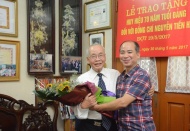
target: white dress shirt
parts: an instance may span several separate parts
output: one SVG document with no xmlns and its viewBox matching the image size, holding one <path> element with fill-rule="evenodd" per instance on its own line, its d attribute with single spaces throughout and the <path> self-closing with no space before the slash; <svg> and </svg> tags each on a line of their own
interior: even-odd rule
<svg viewBox="0 0 190 131">
<path fill-rule="evenodd" d="M 114 93 L 116 93 L 116 84 L 117 78 L 120 74 L 119 71 L 112 69 L 107 68 L 103 68 L 101 72 L 99 72 L 103 74 L 102 77 L 105 83 L 106 87 L 106 89 Z M 80 119 L 90 119 L 101 120 L 102 118 L 101 114 L 96 111 L 94 111 L 87 109 L 82 109 L 80 105 L 80 104 L 76 106 L 73 106 L 74 113 L 77 118 Z M 97 87 L 99 78 L 97 75 L 98 73 L 96 72 L 91 68 L 89 71 L 79 76 L 77 80 L 78 82 L 83 83 L 88 81 L 94 83 Z"/>
</svg>

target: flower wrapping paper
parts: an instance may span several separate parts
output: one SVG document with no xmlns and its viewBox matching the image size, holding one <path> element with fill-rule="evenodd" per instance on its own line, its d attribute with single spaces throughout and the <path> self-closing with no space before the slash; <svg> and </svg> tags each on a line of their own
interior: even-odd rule
<svg viewBox="0 0 190 131">
<path fill-rule="evenodd" d="M 111 92 L 107 91 L 108 92 L 103 92 L 103 95 L 102 92 L 101 88 L 95 86 L 94 83 L 88 82 L 88 81 L 84 83 L 76 86 L 71 92 L 61 97 L 59 97 L 54 100 L 56 100 L 66 105 L 73 106 L 77 105 L 82 102 L 85 97 L 88 93 L 91 93 L 96 96 L 96 99 L 99 104 L 104 103 L 110 102 L 111 101 L 115 99 L 115 98 Z M 114 116 L 114 112 L 112 111 L 100 111 L 100 113 L 108 117 L 113 118 Z M 104 96 L 106 95 L 111 95 L 109 96 Z"/>
<path fill-rule="evenodd" d="M 46 95 L 42 92 L 36 89 L 35 93 L 38 97 L 42 96 L 40 97 L 47 100 L 55 100 L 62 103 L 63 105 L 74 106 L 78 105 L 79 104 L 83 101 L 87 94 L 91 93 L 96 96 L 96 100 L 98 104 L 106 103 L 111 101 L 115 100 L 115 94 L 109 91 L 101 91 L 103 90 L 99 87 L 95 86 L 95 84 L 87 81 L 88 82 L 84 82 L 86 83 L 76 85 L 70 92 L 65 93 L 61 96 L 55 96 L 50 94 Z M 106 111 L 107 112 L 99 112 L 102 114 L 108 117 L 113 118 L 114 113 L 111 110 L 110 112 Z M 48 90 L 48 92 L 52 92 L 50 91 Z"/>
</svg>

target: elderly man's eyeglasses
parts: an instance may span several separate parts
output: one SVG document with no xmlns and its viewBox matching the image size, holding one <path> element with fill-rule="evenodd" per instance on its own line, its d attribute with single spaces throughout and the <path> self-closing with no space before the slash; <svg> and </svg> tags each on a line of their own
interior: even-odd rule
<svg viewBox="0 0 190 131">
<path fill-rule="evenodd" d="M 96 55 L 92 55 L 88 57 L 91 59 L 94 60 L 98 59 L 96 58 L 103 59 L 105 55 L 105 54 L 100 54 Z"/>
</svg>

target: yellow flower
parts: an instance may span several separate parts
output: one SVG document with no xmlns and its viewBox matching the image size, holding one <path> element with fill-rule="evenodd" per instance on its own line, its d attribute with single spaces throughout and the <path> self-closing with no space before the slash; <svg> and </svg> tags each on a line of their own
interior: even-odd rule
<svg viewBox="0 0 190 131">
<path fill-rule="evenodd" d="M 52 84 L 48 84 L 47 83 L 46 88 L 52 88 L 53 85 Z"/>
<path fill-rule="evenodd" d="M 66 85 L 70 85 L 70 82 L 66 80 L 66 82 L 65 80 L 63 84 Z"/>
<path fill-rule="evenodd" d="M 63 82 L 65 83 L 60 83 L 57 88 L 57 90 L 64 91 L 70 91 L 70 82 L 68 81 Z"/>
</svg>

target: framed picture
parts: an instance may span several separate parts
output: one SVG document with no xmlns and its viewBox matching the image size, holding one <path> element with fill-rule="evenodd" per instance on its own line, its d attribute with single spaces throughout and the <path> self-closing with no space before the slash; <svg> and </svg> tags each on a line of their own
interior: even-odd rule
<svg viewBox="0 0 190 131">
<path fill-rule="evenodd" d="M 55 1 L 53 0 L 28 0 L 28 13 L 27 17 L 28 40 L 28 53 L 27 51 L 28 57 L 28 73 L 29 75 L 46 74 L 54 74 L 55 72 Z"/>
<path fill-rule="evenodd" d="M 0 35 L 7 36 L 12 36 L 17 37 L 18 35 L 18 9 L 17 0 L 1 0 L 0 5 Z"/>
<path fill-rule="evenodd" d="M 99 32 L 101 33 L 95 33 L 89 34 L 89 41 L 90 45 L 96 44 L 100 44 L 104 47 L 105 47 L 104 43 L 105 44 L 104 32 Z"/>
<path fill-rule="evenodd" d="M 45 85 L 44 86 L 48 84 L 53 84 L 67 80 L 69 80 L 69 76 L 65 75 L 66 76 L 36 76 L 35 81 L 35 87 L 42 86 L 40 87 L 44 87 L 41 85 Z M 39 103 L 43 102 L 43 100 L 36 96 L 35 97 L 35 104 L 37 105 Z"/>
<path fill-rule="evenodd" d="M 59 0 L 59 44 L 59 68 L 60 74 L 71 73 L 76 72 L 76 69 L 79 74 L 81 71 L 81 69 L 65 68 L 65 61 L 67 64 L 75 60 L 80 62 L 80 66 L 81 66 L 82 45 L 82 1 L 83 0 Z M 77 67 L 77 68 L 81 68 L 82 67 Z"/>
<path fill-rule="evenodd" d="M 111 28 L 111 0 L 98 0 L 94 1 L 91 1 L 84 4 L 84 25 L 85 23 L 84 28 L 85 28 L 84 31 L 87 32 L 99 30 Z"/>
<path fill-rule="evenodd" d="M 82 72 L 82 57 L 67 56 L 63 56 L 62 59 L 61 66 L 62 64 L 61 71 L 62 73 L 67 74 L 74 73 L 81 74 Z"/>
<path fill-rule="evenodd" d="M 1 40 L 0 38 L 0 81 L 18 81 L 20 78 L 20 47 L 20 43 L 19 41 L 15 41 Z"/>
</svg>

